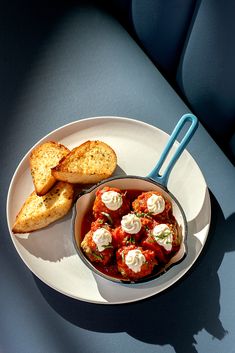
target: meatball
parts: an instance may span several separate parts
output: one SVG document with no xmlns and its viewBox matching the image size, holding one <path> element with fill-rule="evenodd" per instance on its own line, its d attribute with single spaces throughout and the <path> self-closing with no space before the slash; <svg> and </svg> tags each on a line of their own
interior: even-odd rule
<svg viewBox="0 0 235 353">
<path fill-rule="evenodd" d="M 150 250 L 149 249 L 145 250 L 141 247 L 133 245 L 128 245 L 130 246 L 125 246 L 118 249 L 116 253 L 116 258 L 118 270 L 124 278 L 134 281 L 141 279 L 149 275 L 153 272 L 154 267 L 157 263 L 154 251 Z"/>
<path fill-rule="evenodd" d="M 154 222 L 152 228 L 148 230 L 146 235 L 141 242 L 141 246 L 145 249 L 149 249 L 154 251 L 156 259 L 160 264 L 164 264 L 168 262 L 171 257 L 179 250 L 180 244 L 180 235 L 176 223 L 162 223 Z"/>
<path fill-rule="evenodd" d="M 140 232 L 139 232 L 136 234 L 130 234 L 124 231 L 121 226 L 119 226 L 115 228 L 113 232 L 113 243 L 115 248 L 118 248 L 127 245 L 136 244 L 140 238 Z"/>
<path fill-rule="evenodd" d="M 89 260 L 94 263 L 98 263 L 103 265 L 107 265 L 111 260 L 113 256 L 114 250 L 112 243 L 112 231 L 107 225 L 103 227 L 98 227 L 96 224 L 96 230 L 93 223 L 93 230 L 91 229 L 85 236 L 81 244 L 81 247 L 84 253 Z"/>
<path fill-rule="evenodd" d="M 126 245 L 137 244 L 145 234 L 146 230 L 151 226 L 152 226 L 153 221 L 151 218 L 137 217 L 134 213 L 130 213 L 122 217 L 121 221 L 121 225 L 115 228 L 113 232 L 113 243 L 116 248 L 118 248 Z"/>
<path fill-rule="evenodd" d="M 164 197 L 159 192 L 151 191 L 147 191 L 149 192 L 144 192 L 142 193 L 132 202 L 132 206 L 134 211 L 139 214 L 146 214 L 151 215 L 154 219 L 159 220 L 163 219 L 170 218 L 172 214 L 172 206 L 169 200 Z"/>
<path fill-rule="evenodd" d="M 96 192 L 96 196 L 93 207 L 93 214 L 95 219 L 99 218 L 108 221 L 112 225 L 116 226 L 116 225 L 120 224 L 120 219 L 122 216 L 130 211 L 130 202 L 126 196 L 126 192 L 117 188 L 105 187 Z"/>
</svg>

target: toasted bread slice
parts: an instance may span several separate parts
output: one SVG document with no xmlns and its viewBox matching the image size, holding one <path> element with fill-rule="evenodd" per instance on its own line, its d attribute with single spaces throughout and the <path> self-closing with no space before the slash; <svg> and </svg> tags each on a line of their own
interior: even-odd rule
<svg viewBox="0 0 235 353">
<path fill-rule="evenodd" d="M 38 196 L 34 190 L 26 200 L 18 214 L 12 229 L 13 233 L 28 233 L 45 227 L 51 223 L 59 219 L 65 215 L 70 209 L 72 205 L 73 201 L 73 186 L 67 183 L 61 182 L 57 182 L 51 190 L 47 194 L 42 196 Z"/>
<path fill-rule="evenodd" d="M 49 141 L 42 144 L 37 147 L 31 152 L 30 159 L 30 168 L 33 181 L 36 193 L 41 196 L 47 193 L 55 183 L 56 181 L 55 177 L 51 173 L 51 168 L 55 167 L 63 157 L 67 155 L 71 151 L 63 145 L 53 141 Z"/>
<path fill-rule="evenodd" d="M 66 181 L 70 183 L 78 183 L 83 184 L 96 183 L 111 176 L 116 168 L 117 163 L 117 159 L 116 154 L 110 146 L 103 142 L 99 141 L 88 141 L 75 148 L 66 156 L 62 159 L 56 167 L 52 168 L 52 175 L 57 179 L 62 181 Z"/>
</svg>

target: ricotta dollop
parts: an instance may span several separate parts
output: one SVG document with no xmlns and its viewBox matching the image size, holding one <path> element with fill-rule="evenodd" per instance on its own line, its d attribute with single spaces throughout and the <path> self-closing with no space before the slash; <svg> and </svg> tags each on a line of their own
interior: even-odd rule
<svg viewBox="0 0 235 353">
<path fill-rule="evenodd" d="M 157 243 L 162 246 L 168 251 L 172 250 L 173 235 L 169 227 L 165 224 L 159 224 L 153 228 L 152 234 Z"/>
<path fill-rule="evenodd" d="M 122 206 L 123 201 L 122 199 L 122 195 L 119 193 L 115 191 L 106 191 L 101 195 L 101 199 L 102 201 L 108 209 L 114 211 L 118 209 Z"/>
<path fill-rule="evenodd" d="M 154 215 L 156 215 L 163 212 L 165 208 L 165 202 L 164 198 L 160 195 L 152 194 L 147 200 L 147 205 L 148 211 L 152 213 Z"/>
<path fill-rule="evenodd" d="M 141 229 L 142 225 L 140 219 L 134 214 L 130 213 L 122 217 L 121 224 L 122 230 L 130 234 L 134 234 L 138 233 Z"/>
<path fill-rule="evenodd" d="M 136 273 L 141 271 L 141 268 L 142 266 L 146 261 L 145 257 L 139 249 L 133 249 L 135 250 L 130 250 L 125 257 L 125 263 L 132 271 Z"/>
<path fill-rule="evenodd" d="M 107 229 L 103 228 L 99 228 L 95 231 L 94 232 L 92 238 L 95 243 L 96 244 L 99 251 L 101 252 L 106 249 L 107 246 L 111 244 L 112 240 L 112 236 L 110 232 Z"/>
</svg>

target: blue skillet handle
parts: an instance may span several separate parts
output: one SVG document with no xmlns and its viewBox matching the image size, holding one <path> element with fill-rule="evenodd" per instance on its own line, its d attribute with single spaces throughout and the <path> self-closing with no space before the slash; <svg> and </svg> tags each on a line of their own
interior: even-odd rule
<svg viewBox="0 0 235 353">
<path fill-rule="evenodd" d="M 147 177 L 152 179 L 156 181 L 165 187 L 167 186 L 168 179 L 172 169 L 184 150 L 194 134 L 198 126 L 198 119 L 192 114 L 184 114 L 181 118 L 174 129 L 165 147 L 157 164 L 156 165 Z M 172 147 L 182 129 L 187 122 L 190 122 L 190 125 L 188 129 L 183 138 L 179 144 L 175 152 L 164 171 L 162 175 L 159 174 L 160 170 Z"/>
</svg>

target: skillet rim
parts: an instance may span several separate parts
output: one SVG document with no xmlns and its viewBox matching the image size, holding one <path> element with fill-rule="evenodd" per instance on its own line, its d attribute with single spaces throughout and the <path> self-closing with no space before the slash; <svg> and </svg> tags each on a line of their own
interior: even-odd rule
<svg viewBox="0 0 235 353">
<path fill-rule="evenodd" d="M 188 233 L 188 226 L 187 221 L 184 210 L 179 202 L 175 196 L 165 186 L 153 179 L 149 177 L 145 177 L 132 175 L 124 175 L 120 176 L 114 176 L 101 181 L 86 190 L 81 191 L 78 195 L 73 207 L 71 223 L 72 225 L 72 239 L 76 252 L 85 265 L 93 272 L 99 276 L 111 282 L 127 285 L 133 284 L 136 285 L 156 280 L 167 272 L 173 267 L 180 263 L 186 258 L 188 251 L 187 243 Z M 177 205 L 181 213 L 183 220 L 185 232 L 183 241 L 184 247 L 184 253 L 180 259 L 172 264 L 158 273 L 152 274 L 136 281 L 134 281 L 127 279 L 119 279 L 105 274 L 97 269 L 86 257 L 77 243 L 75 235 L 75 223 L 77 215 L 77 203 L 79 199 L 83 196 L 92 192 L 99 187 L 106 183 L 123 179 L 137 179 L 149 182 L 155 185 L 164 190 Z"/>
</svg>

